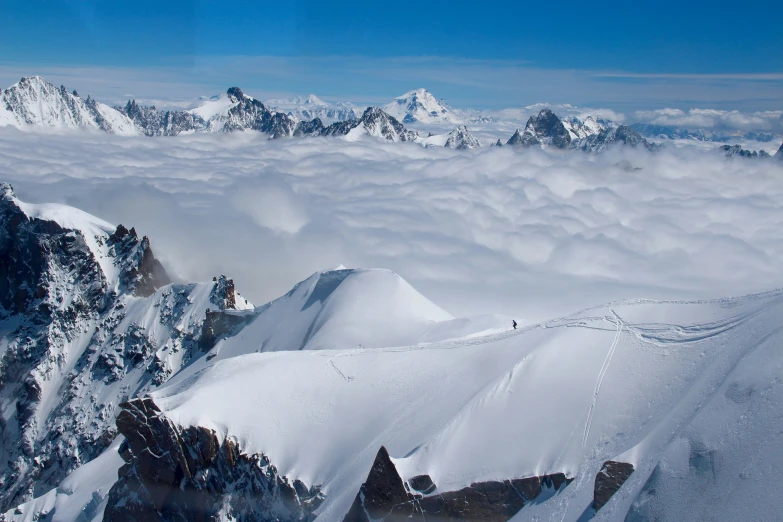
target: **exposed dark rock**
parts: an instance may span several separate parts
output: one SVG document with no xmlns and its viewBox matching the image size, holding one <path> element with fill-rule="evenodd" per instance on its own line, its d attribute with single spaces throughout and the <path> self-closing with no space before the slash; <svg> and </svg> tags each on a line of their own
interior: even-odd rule
<svg viewBox="0 0 783 522">
<path fill-rule="evenodd" d="M 127 438 L 118 451 L 126 463 L 118 472 L 118 480 L 109 492 L 104 518 L 105 522 L 211 521 L 219 516 L 238 521 L 285 522 L 310 521 L 324 497 L 317 486 L 308 488 L 300 481 L 281 476 L 264 455 L 245 455 L 231 438 L 220 442 L 214 431 L 199 427 L 180 428 L 164 417 L 151 399 L 141 398 L 124 403 L 117 419 L 117 430 Z"/>
<path fill-rule="evenodd" d="M 150 246 L 149 240 L 145 235 L 140 241 L 134 228 L 128 231 L 121 223 L 109 238 L 109 242 L 114 248 L 114 252 L 121 265 L 120 283 L 137 295 L 144 297 L 151 295 L 159 288 L 171 282 L 171 281 L 162 265 L 155 257 Z"/>
<path fill-rule="evenodd" d="M 506 143 L 506 145 L 517 147 L 529 147 L 533 145 L 538 145 L 541 143 L 535 136 L 528 134 L 523 134 L 517 129 L 513 135 L 509 139 Z"/>
<path fill-rule="evenodd" d="M 531 478 L 475 483 L 457 491 L 434 493 L 437 488 L 428 475 L 419 475 L 409 480 L 407 486 L 398 473 L 386 450 L 382 446 L 377 455 L 366 481 L 362 486 L 343 522 L 365 522 L 381 520 L 388 522 L 396 522 L 405 520 L 430 521 L 471 521 L 504 522 L 514 517 L 525 504 L 537 498 L 545 488 L 555 492 L 572 481 L 562 473 Z M 409 489 L 419 492 L 410 494 Z"/>
<path fill-rule="evenodd" d="M 545 108 L 540 111 L 537 117 L 532 117 L 528 120 L 525 131 L 530 132 L 543 143 L 549 144 L 556 148 L 565 149 L 570 145 L 571 139 L 570 135 L 560 119 L 549 109 Z"/>
<path fill-rule="evenodd" d="M 595 480 L 593 508 L 597 511 L 601 509 L 620 488 L 633 472 L 635 467 L 632 464 L 614 461 L 605 461 Z"/>
<path fill-rule="evenodd" d="M 495 144 L 496 147 L 502 147 L 503 145 L 503 144 L 500 139 L 498 139 Z"/>
<path fill-rule="evenodd" d="M 781 146 L 778 150 L 774 156 L 777 160 L 783 161 L 783 144 L 781 144 Z"/>
<path fill-rule="evenodd" d="M 296 126 L 294 133 L 294 137 L 311 136 L 317 136 L 322 134 L 325 128 L 322 122 L 318 117 L 310 121 L 300 121 Z"/>
<path fill-rule="evenodd" d="M 428 494 L 435 490 L 436 486 L 429 475 L 419 475 L 409 479 L 408 483 L 412 489 L 413 489 L 424 494 Z"/>
<path fill-rule="evenodd" d="M 725 153 L 726 158 L 727 157 L 760 158 L 767 158 L 771 156 L 765 151 L 763 150 L 758 151 L 744 149 L 739 145 L 724 145 L 719 148 Z"/>
</svg>

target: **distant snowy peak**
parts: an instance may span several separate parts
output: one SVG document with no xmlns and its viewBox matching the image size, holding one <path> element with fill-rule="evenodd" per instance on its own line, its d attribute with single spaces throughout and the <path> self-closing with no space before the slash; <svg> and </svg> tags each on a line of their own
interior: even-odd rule
<svg viewBox="0 0 783 522">
<path fill-rule="evenodd" d="M 781 144 L 781 146 L 777 152 L 774 156 L 777 159 L 781 161 L 783 161 L 783 144 Z"/>
<path fill-rule="evenodd" d="M 8 125 L 19 127 L 33 126 L 58 129 L 95 128 L 110 133 L 124 135 L 133 135 L 138 133 L 134 124 L 127 116 L 89 97 L 82 99 L 75 90 L 69 93 L 64 86 L 58 88 L 40 76 L 23 77 L 19 82 L 0 92 L 0 126 Z"/>
<path fill-rule="evenodd" d="M 391 102 L 383 107 L 384 111 L 404 123 L 412 123 L 417 122 L 426 124 L 445 123 L 462 123 L 461 119 L 454 110 L 441 100 L 436 99 L 430 92 L 422 88 L 410 91 L 396 98 Z"/>
<path fill-rule="evenodd" d="M 298 96 L 291 99 L 273 99 L 266 102 L 267 106 L 272 107 L 279 111 L 287 112 L 289 116 L 301 121 L 312 120 L 318 117 L 322 122 L 331 123 L 337 121 L 356 120 L 361 117 L 363 110 L 351 103 L 344 102 L 330 103 L 323 100 L 312 93 L 306 97 Z"/>
</svg>

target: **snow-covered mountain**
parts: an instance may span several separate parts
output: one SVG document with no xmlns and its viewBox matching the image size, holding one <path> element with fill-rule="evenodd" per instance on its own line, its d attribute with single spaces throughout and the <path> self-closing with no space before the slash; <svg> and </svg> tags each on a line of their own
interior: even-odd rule
<svg viewBox="0 0 783 522">
<path fill-rule="evenodd" d="M 420 88 L 406 93 L 398 97 L 383 107 L 384 111 L 404 123 L 412 123 L 417 122 L 425 124 L 450 123 L 463 123 L 461 119 L 454 110 L 441 100 L 436 99 L 427 89 Z"/>
<path fill-rule="evenodd" d="M 779 432 L 783 419 L 780 351 L 783 292 L 776 291 L 739 298 L 686 302 L 628 300 L 599 306 L 517 330 L 506 316 L 454 318 L 389 270 L 339 269 L 316 273 L 273 302 L 255 308 L 240 296 L 226 277 L 202 284 L 169 284 L 145 237 L 63 205 L 32 205 L 18 200 L 9 185 L 1 185 L 0 204 L 0 397 L 2 401 L 2 498 L 5 520 L 98 521 L 253 520 L 315 521 L 474 520 L 767 520 L 781 509 Z"/>
<path fill-rule="evenodd" d="M 57 486 L 67 474 L 100 455 L 116 437 L 114 421 L 120 403 L 165 381 L 191 359 L 203 355 L 203 346 L 225 310 L 253 308 L 234 289 L 231 281 L 223 277 L 203 284 L 171 284 L 161 264 L 155 259 L 148 239 L 120 225 L 116 227 L 71 207 L 60 205 L 32 205 L 18 200 L 9 184 L 0 184 L 0 388 L 1 423 L 0 470 L 0 507 L 3 511 Z"/>
<path fill-rule="evenodd" d="M 396 119 L 377 107 L 368 107 L 358 120 L 350 120 L 342 122 L 337 122 L 323 129 L 320 134 L 326 136 L 344 136 L 349 140 L 356 140 L 364 136 L 369 136 L 393 142 L 403 142 L 418 141 L 418 134 L 408 130 Z"/>
<path fill-rule="evenodd" d="M 265 102 L 267 106 L 272 107 L 277 111 L 284 111 L 291 116 L 299 120 L 312 120 L 316 118 L 320 119 L 323 123 L 332 123 L 336 121 L 356 120 L 361 117 L 363 110 L 351 103 L 344 102 L 330 103 L 323 101 L 312 93 L 308 96 L 304 97 L 297 97 L 290 99 L 272 99 Z"/>
<path fill-rule="evenodd" d="M 614 145 L 623 145 L 633 147 L 640 145 L 649 150 L 655 150 L 657 146 L 643 138 L 636 130 L 631 127 L 623 125 L 617 126 L 610 122 L 602 120 L 596 120 L 589 116 L 583 121 L 575 117 L 563 121 L 548 108 L 543 108 L 536 117 L 530 117 L 523 132 L 517 129 L 505 144 L 519 148 L 525 148 L 537 145 L 559 149 L 575 149 L 593 153 L 601 152 Z"/>
<path fill-rule="evenodd" d="M 777 159 L 783 161 L 783 144 L 781 144 L 781 146 L 778 150 L 774 156 Z"/>
<path fill-rule="evenodd" d="M 120 135 L 132 135 L 138 132 L 129 118 L 108 106 L 96 101 L 88 96 L 86 99 L 81 98 L 76 91 L 69 92 L 62 86 L 58 88 L 41 77 L 34 76 L 22 78 L 19 82 L 0 92 L 0 126 L 9 125 L 19 127 L 27 127 L 31 126 L 60 129 L 93 128 Z"/>
<path fill-rule="evenodd" d="M 458 150 L 478 148 L 482 145 L 475 137 L 471 135 L 466 126 L 460 125 L 449 134 L 444 145 L 445 147 Z"/>
<path fill-rule="evenodd" d="M 570 146 L 572 139 L 571 134 L 560 119 L 548 108 L 541 110 L 536 117 L 530 117 L 523 131 L 517 129 L 510 139 L 505 144 L 517 147 L 527 147 L 540 144 L 549 146 L 560 149 L 565 149 Z"/>
</svg>

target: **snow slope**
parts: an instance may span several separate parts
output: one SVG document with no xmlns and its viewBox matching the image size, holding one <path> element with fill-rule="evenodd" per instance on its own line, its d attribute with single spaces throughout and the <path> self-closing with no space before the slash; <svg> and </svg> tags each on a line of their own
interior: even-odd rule
<svg viewBox="0 0 783 522">
<path fill-rule="evenodd" d="M 772 441 L 779 436 L 780 409 L 772 399 L 782 396 L 780 347 L 783 294 L 776 292 L 743 298 L 705 302 L 629 301 L 603 306 L 518 331 L 513 330 L 406 347 L 355 348 L 357 338 L 341 341 L 339 327 L 331 331 L 334 350 L 277 351 L 221 358 L 206 367 L 191 366 L 151 395 L 169 418 L 182 426 L 199 425 L 235 439 L 245 453 L 265 453 L 284 476 L 323 486 L 326 497 L 317 520 L 339 520 L 347 512 L 381 445 L 386 446 L 404 478 L 427 473 L 443 492 L 478 482 L 562 472 L 576 480 L 553 499 L 524 508 L 514 520 L 582 520 L 593 515 L 591 505 L 595 476 L 604 461 L 611 459 L 632 463 L 637 470 L 598 515 L 596 520 L 623 520 L 634 502 L 664 510 L 663 520 L 683 520 L 697 502 L 703 519 L 721 519 L 725 509 L 749 513 L 751 519 L 766 519 L 780 507 L 777 492 L 783 482 L 773 466 L 762 464 L 766 450 L 777 463 L 781 454 Z M 703 473 L 700 487 L 672 482 L 666 494 L 677 495 L 677 487 L 685 487 L 694 498 L 678 503 L 660 501 L 646 484 L 657 466 L 659 476 Z M 740 427 L 752 416 L 753 436 L 770 442 L 759 447 L 743 437 Z M 737 444 L 721 439 L 720 432 L 731 432 Z M 753 415 L 759 404 L 774 416 Z M 735 488 L 743 488 L 754 495 L 730 495 Z M 248 345 L 254 341 L 249 329 L 242 332 Z M 714 462 L 728 463 L 726 470 L 715 466 Z"/>
<path fill-rule="evenodd" d="M 298 284 L 287 294 L 256 310 L 257 317 L 235 336 L 220 341 L 209 356 L 219 360 L 254 352 L 319 350 L 349 347 L 376 348 L 417 344 L 495 330 L 510 323 L 510 319 L 500 316 L 490 316 L 458 320 L 428 300 L 395 273 L 379 269 L 340 269 L 315 274 Z M 193 364 L 200 367 L 208 363 L 201 361 Z"/>
</svg>

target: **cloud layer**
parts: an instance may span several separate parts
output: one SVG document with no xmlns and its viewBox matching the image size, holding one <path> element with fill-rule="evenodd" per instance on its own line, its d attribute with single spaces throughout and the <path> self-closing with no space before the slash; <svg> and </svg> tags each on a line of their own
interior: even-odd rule
<svg viewBox="0 0 783 522">
<path fill-rule="evenodd" d="M 505 313 L 528 322 L 620 297 L 682 298 L 724 296 L 783 286 L 780 262 L 783 257 L 783 167 L 779 162 L 727 159 L 713 151 L 668 148 L 657 154 L 621 149 L 597 156 L 489 148 L 478 151 L 459 152 L 367 140 L 355 143 L 332 138 L 269 141 L 257 133 L 186 136 L 159 139 L 118 137 L 94 133 L 26 133 L 3 127 L 0 131 L 0 178 L 13 183 L 20 198 L 33 202 L 61 201 L 149 235 L 156 253 L 175 275 L 185 280 L 204 280 L 222 272 L 234 277 L 240 291 L 258 303 L 271 300 L 314 271 L 343 265 L 383 267 L 393 269 L 452 314 Z"/>
</svg>

